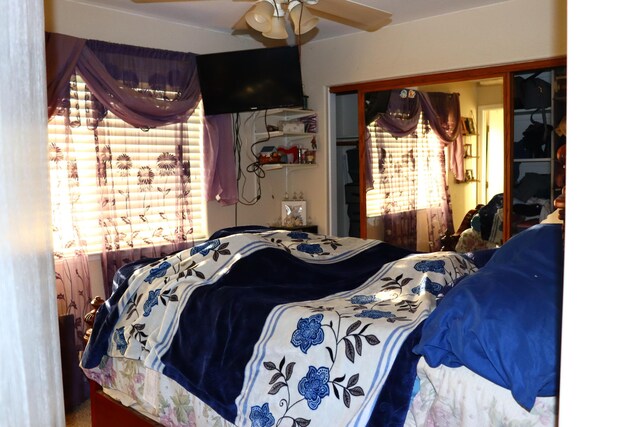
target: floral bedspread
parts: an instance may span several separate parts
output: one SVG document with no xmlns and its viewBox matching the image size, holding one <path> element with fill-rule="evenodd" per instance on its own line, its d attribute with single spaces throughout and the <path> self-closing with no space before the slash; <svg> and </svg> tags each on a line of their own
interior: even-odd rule
<svg viewBox="0 0 640 427">
<path fill-rule="evenodd" d="M 108 355 L 144 361 L 145 365 L 159 371 L 164 368 L 161 358 L 170 345 L 179 325 L 180 315 L 192 294 L 198 287 L 214 285 L 231 270 L 238 261 L 266 248 L 279 249 L 297 258 L 316 264 L 335 263 L 353 256 L 377 245 L 379 241 L 344 238 L 310 238 L 309 233 L 293 232 L 269 232 L 256 234 L 239 234 L 224 238 L 209 240 L 192 248 L 153 262 L 133 272 L 123 293 L 112 306 L 111 298 L 106 307 L 119 316 L 109 344 Z"/>
<path fill-rule="evenodd" d="M 476 270 L 466 258 L 454 253 L 432 253 L 412 255 L 386 265 L 359 288 L 318 300 L 282 305 L 273 310 L 264 326 L 261 338 L 254 348 L 253 357 L 245 370 L 243 393 L 237 400 L 238 414 L 235 424 L 258 426 L 279 425 L 284 421 L 295 426 L 320 425 L 330 417 L 335 426 L 365 425 L 393 364 L 395 356 L 408 334 L 416 328 L 436 306 L 436 298 L 445 286 L 452 284 L 456 279 Z"/>
<path fill-rule="evenodd" d="M 430 367 L 422 359 L 418 365 L 416 378 L 411 403 L 404 423 L 404 427 L 468 427 L 505 425 L 507 419 L 510 427 L 552 427 L 557 425 L 557 399 L 552 397 L 538 398 L 530 413 L 518 405 L 507 390 L 487 381 L 465 368 Z M 170 378 L 159 375 L 143 366 L 141 362 L 123 358 L 110 358 L 105 356 L 97 367 L 85 371 L 88 377 L 103 385 L 105 391 L 108 395 L 165 426 L 178 427 L 234 427 L 233 423 L 227 421 L 207 405 Z"/>
<path fill-rule="evenodd" d="M 365 425 L 379 402 L 378 398 L 398 358 L 406 339 L 432 311 L 443 288 L 477 269 L 467 258 L 455 253 L 411 254 L 401 253 L 376 241 L 347 238 L 336 239 L 307 233 L 272 231 L 255 234 L 241 234 L 215 239 L 136 269 L 98 313 L 93 335 L 81 361 L 85 372 L 96 374 L 107 359 L 140 361 L 148 372 L 162 372 L 226 420 L 240 426 L 323 425 L 328 418 L 336 425 Z M 393 380 L 414 383 L 416 357 L 411 377 Z"/>
</svg>

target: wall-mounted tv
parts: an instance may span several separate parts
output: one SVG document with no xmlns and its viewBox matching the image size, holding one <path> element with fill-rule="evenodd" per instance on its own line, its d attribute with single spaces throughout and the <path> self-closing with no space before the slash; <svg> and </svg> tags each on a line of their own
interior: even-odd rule
<svg viewBox="0 0 640 427">
<path fill-rule="evenodd" d="M 303 93 L 299 51 L 297 46 L 283 46 L 285 47 L 267 48 L 207 54 L 196 56 L 197 66 L 205 115 L 245 112 L 266 109 L 303 106 Z"/>
</svg>

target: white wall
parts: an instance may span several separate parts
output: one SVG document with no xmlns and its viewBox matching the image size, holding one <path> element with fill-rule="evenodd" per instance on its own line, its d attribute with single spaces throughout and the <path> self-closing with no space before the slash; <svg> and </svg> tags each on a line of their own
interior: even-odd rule
<svg viewBox="0 0 640 427">
<path fill-rule="evenodd" d="M 640 27 L 637 21 L 637 9 L 630 9 L 626 0 L 614 0 L 604 3 L 570 0 L 569 5 L 568 75 L 567 212 L 565 246 L 565 283 L 564 288 L 560 416 L 560 426 L 624 426 L 638 424 L 638 385 L 640 381 L 640 347 L 638 343 L 640 320 L 638 313 L 639 289 L 637 243 L 639 239 L 637 205 L 638 172 L 637 161 L 640 157 L 640 142 L 632 124 L 628 132 L 626 124 L 637 123 L 637 101 L 640 97 L 640 87 L 633 71 L 637 68 L 635 55 L 628 53 L 628 40 L 640 40 Z M 594 101 L 593 76 L 605 77 L 613 85 L 605 98 Z M 613 111 L 609 119 L 597 124 L 596 111 Z M 610 136 L 604 129 L 611 125 L 617 129 L 619 124 L 625 129 Z"/>
<path fill-rule="evenodd" d="M 249 37 L 241 38 L 218 32 L 181 24 L 161 20 L 95 6 L 79 2 L 63 0 L 44 0 L 45 8 L 45 31 L 60 33 L 82 38 L 146 47 L 195 53 L 200 54 L 256 48 L 263 46 Z"/>
</svg>

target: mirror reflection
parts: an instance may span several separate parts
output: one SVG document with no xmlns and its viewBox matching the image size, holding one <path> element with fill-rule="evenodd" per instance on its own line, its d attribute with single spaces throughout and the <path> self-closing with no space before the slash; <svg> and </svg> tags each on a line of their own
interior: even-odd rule
<svg viewBox="0 0 640 427">
<path fill-rule="evenodd" d="M 502 196 L 504 184 L 504 137 L 503 84 L 502 77 L 395 89 L 365 93 L 364 115 L 366 123 L 364 147 L 358 145 L 357 94 L 340 94 L 336 95 L 338 234 L 378 239 L 413 250 L 429 252 L 443 249 L 494 247 L 502 242 Z"/>
</svg>

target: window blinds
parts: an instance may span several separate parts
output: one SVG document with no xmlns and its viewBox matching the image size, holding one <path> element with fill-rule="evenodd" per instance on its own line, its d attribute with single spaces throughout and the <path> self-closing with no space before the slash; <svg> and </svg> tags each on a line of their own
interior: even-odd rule
<svg viewBox="0 0 640 427">
<path fill-rule="evenodd" d="M 128 248 L 167 243 L 176 232 L 176 215 L 183 215 L 178 194 L 185 193 L 190 201 L 191 224 L 185 230 L 194 239 L 205 237 L 203 195 L 201 172 L 201 106 L 197 108 L 186 124 L 176 124 L 144 130 L 130 126 L 109 112 L 100 123 L 97 133 L 108 136 L 109 145 L 99 150 L 94 142 L 94 131 L 87 126 L 87 120 L 93 113 L 84 82 L 76 75 L 77 99 L 73 99 L 69 119 L 72 125 L 70 139 L 65 132 L 65 117 L 60 115 L 52 116 L 48 126 L 50 161 L 50 177 L 55 231 L 54 250 L 65 255 L 72 253 L 81 246 L 75 237 L 74 226 L 88 253 L 102 252 L 104 236 L 100 221 L 118 222 L 107 225 L 107 229 L 119 233 L 119 240 Z M 182 184 L 174 169 L 182 163 L 176 161 L 181 155 L 175 144 L 176 137 L 187 131 L 189 138 L 181 148 L 185 161 L 189 162 L 191 173 L 187 185 Z M 100 174 L 104 174 L 103 181 L 111 187 L 110 193 L 116 202 L 105 197 L 98 184 Z M 111 162 L 111 167 L 98 172 L 97 161 Z M 110 209 L 107 219 L 100 213 Z"/>
<path fill-rule="evenodd" d="M 369 125 L 372 144 L 372 162 L 373 188 L 367 192 L 367 217 L 374 217 L 389 214 L 440 206 L 445 197 L 442 190 L 441 186 L 431 184 L 439 181 L 439 177 L 444 175 L 441 164 L 441 158 L 444 154 L 443 143 L 433 132 L 425 132 L 422 116 L 414 134 L 397 138 L 385 131 L 374 122 Z M 384 149 L 384 159 L 381 157 Z"/>
</svg>

